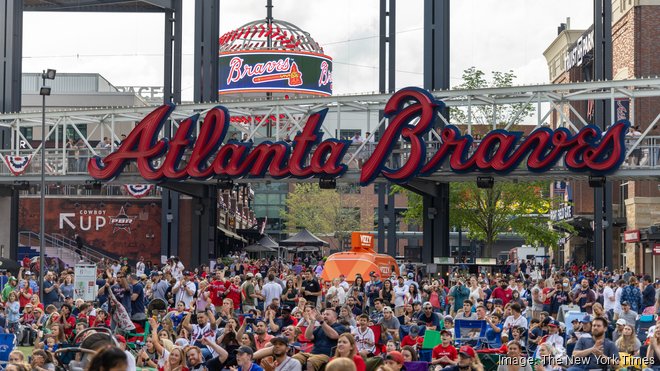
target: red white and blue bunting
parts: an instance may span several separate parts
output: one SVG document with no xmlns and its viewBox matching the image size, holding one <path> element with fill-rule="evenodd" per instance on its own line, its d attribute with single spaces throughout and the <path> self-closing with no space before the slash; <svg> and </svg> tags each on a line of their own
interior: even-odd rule
<svg viewBox="0 0 660 371">
<path fill-rule="evenodd" d="M 153 189 L 153 185 L 151 184 L 125 184 L 124 186 L 127 192 L 132 196 L 136 198 L 141 198 L 147 196 L 152 189 Z"/>
<path fill-rule="evenodd" d="M 13 175 L 18 176 L 25 172 L 31 161 L 32 155 L 20 156 L 7 155 L 3 156 L 3 160 Z"/>
</svg>

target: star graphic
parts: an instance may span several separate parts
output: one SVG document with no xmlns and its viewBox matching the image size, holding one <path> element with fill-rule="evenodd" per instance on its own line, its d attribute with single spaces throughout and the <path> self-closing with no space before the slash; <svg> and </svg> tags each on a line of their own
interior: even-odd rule
<svg viewBox="0 0 660 371">
<path fill-rule="evenodd" d="M 138 216 L 129 216 L 126 214 L 124 206 L 122 206 L 119 212 L 116 216 L 110 218 L 110 224 L 113 225 L 113 235 L 116 231 L 123 230 L 131 234 L 131 225 Z"/>
</svg>

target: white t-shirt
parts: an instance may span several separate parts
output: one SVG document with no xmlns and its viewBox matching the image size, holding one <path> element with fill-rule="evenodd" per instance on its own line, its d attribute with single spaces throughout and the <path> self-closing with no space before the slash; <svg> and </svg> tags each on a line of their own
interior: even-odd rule
<svg viewBox="0 0 660 371">
<path fill-rule="evenodd" d="M 178 287 L 179 289 L 176 295 L 176 304 L 180 301 L 184 302 L 186 309 L 190 309 L 190 305 L 193 299 L 194 293 L 196 289 L 195 285 L 191 280 L 184 284 L 184 281 L 178 281 L 173 288 L 173 289 Z M 190 289 L 193 293 L 192 295 L 188 294 L 188 293 L 185 289 L 186 287 Z"/>
<path fill-rule="evenodd" d="M 405 285 L 401 286 L 396 286 L 393 288 L 394 294 L 394 306 L 396 307 L 400 307 L 404 306 L 405 301 L 405 297 L 409 290 L 409 287 Z"/>
<path fill-rule="evenodd" d="M 144 274 L 145 266 L 145 264 L 144 263 L 139 261 L 136 265 L 136 273 L 138 277 Z"/>
<path fill-rule="evenodd" d="M 287 356 L 283 362 L 274 369 L 277 371 L 300 371 L 302 370 L 302 366 L 300 362 L 292 358 Z"/>
<path fill-rule="evenodd" d="M 621 303 L 621 298 L 623 289 L 624 288 L 618 287 L 615 292 L 615 298 L 614 309 L 614 313 L 619 314 L 622 312 Z"/>
<path fill-rule="evenodd" d="M 513 315 L 507 317 L 504 323 L 503 328 L 503 329 L 508 330 L 509 328 L 516 327 L 522 327 L 526 329 L 528 328 L 528 326 L 527 319 L 523 316 L 522 315 L 517 318 L 519 319 L 515 319 Z"/>
<path fill-rule="evenodd" d="M 340 286 L 333 286 L 328 289 L 326 296 L 332 298 L 337 297 L 338 300 L 340 305 L 344 305 L 346 298 L 346 291 Z"/>
<path fill-rule="evenodd" d="M 614 310 L 616 302 L 615 298 L 615 294 L 613 290 L 610 286 L 606 286 L 603 291 L 602 296 L 603 294 L 603 303 L 604 309 L 605 311 Z M 615 300 L 610 300 L 613 299 Z"/>
<path fill-rule="evenodd" d="M 126 350 L 124 351 L 127 357 L 127 366 L 126 370 L 129 371 L 136 371 L 136 362 L 135 357 L 128 351 Z"/>
<path fill-rule="evenodd" d="M 264 309 L 270 305 L 274 298 L 280 298 L 282 294 L 282 288 L 279 284 L 274 281 L 270 281 L 263 285 L 262 292 L 263 297 L 264 295 Z"/>
</svg>

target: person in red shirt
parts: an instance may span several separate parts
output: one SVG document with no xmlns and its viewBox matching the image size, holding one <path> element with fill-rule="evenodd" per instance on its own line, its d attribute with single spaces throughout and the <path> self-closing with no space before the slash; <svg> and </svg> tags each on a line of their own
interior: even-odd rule
<svg viewBox="0 0 660 371">
<path fill-rule="evenodd" d="M 19 305 L 21 310 L 29 303 L 31 299 L 33 294 L 33 290 L 30 287 L 28 280 L 22 280 L 21 285 L 18 285 L 21 287 L 18 292 Z"/>
<path fill-rule="evenodd" d="M 502 306 L 506 306 L 508 302 L 512 299 L 513 292 L 508 286 L 506 279 L 501 279 L 498 287 L 494 289 L 490 297 L 502 300 Z"/>
<path fill-rule="evenodd" d="M 417 349 L 421 349 L 423 342 L 424 338 L 419 335 L 420 328 L 416 325 L 412 325 L 409 330 L 409 334 L 403 337 L 401 343 L 401 347 L 407 346 L 411 346 Z"/>
<path fill-rule="evenodd" d="M 226 290 L 229 285 L 229 282 L 226 282 L 224 276 L 224 271 L 220 270 L 216 270 L 215 276 L 213 281 L 208 285 L 206 289 L 209 293 L 209 298 L 214 306 L 217 314 L 221 311 Z"/>
<path fill-rule="evenodd" d="M 226 291 L 225 297 L 233 301 L 233 308 L 236 313 L 238 313 L 240 308 L 241 302 L 240 304 L 241 296 L 241 280 L 240 276 L 236 276 L 228 281 L 229 285 Z"/>
<path fill-rule="evenodd" d="M 59 321 L 62 326 L 64 330 L 64 334 L 65 334 L 67 338 L 71 338 L 75 325 L 76 319 L 71 314 L 71 305 L 64 303 L 60 309 L 60 316 Z"/>
<path fill-rule="evenodd" d="M 431 364 L 436 365 L 438 364 L 444 367 L 451 365 L 457 365 L 458 353 L 455 347 L 451 344 L 452 336 L 450 331 L 446 330 L 441 330 L 441 343 L 432 349 L 432 359 Z"/>
</svg>

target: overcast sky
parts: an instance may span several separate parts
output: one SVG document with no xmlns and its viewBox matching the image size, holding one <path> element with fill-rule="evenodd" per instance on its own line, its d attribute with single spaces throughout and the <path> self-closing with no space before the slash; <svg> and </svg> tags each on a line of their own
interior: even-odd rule
<svg viewBox="0 0 660 371">
<path fill-rule="evenodd" d="M 23 72 L 38 72 L 47 68 L 54 68 L 61 72 L 98 72 L 116 86 L 132 86 L 163 85 L 163 14 L 53 13 L 30 12 L 24 15 Z M 531 1 L 527 0 L 454 0 L 451 4 L 451 70 L 452 86 L 459 84 L 462 71 L 472 65 L 486 72 L 513 70 L 518 77 L 517 85 L 548 82 L 547 65 L 542 53 L 555 37 L 558 25 L 570 16 L 572 29 L 587 29 L 592 23 L 592 0 Z M 306 0 L 274 0 L 274 18 L 294 23 L 311 35 L 334 60 L 334 94 L 372 92 L 378 89 L 378 0 Z M 406 0 L 397 6 L 397 88 L 422 84 L 423 40 L 423 0 Z M 220 33 L 225 33 L 253 20 L 265 18 L 265 0 L 221 0 Z M 194 1 L 184 0 L 183 39 L 183 100 L 192 100 L 192 71 L 194 32 Z"/>
</svg>

